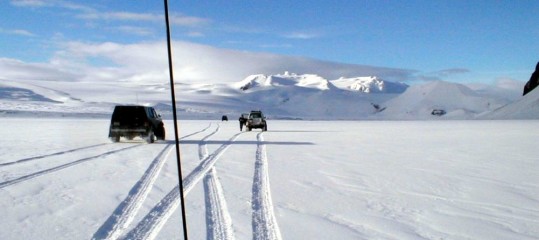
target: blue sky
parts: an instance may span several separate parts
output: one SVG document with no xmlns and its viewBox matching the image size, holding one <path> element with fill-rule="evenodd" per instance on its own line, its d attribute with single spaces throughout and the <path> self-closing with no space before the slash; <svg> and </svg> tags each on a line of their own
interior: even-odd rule
<svg viewBox="0 0 539 240">
<path fill-rule="evenodd" d="M 305 57 L 325 61 L 409 70 L 413 75 L 411 80 L 441 79 L 451 81 L 480 82 L 492 82 L 503 78 L 521 81 L 527 81 L 539 58 L 539 1 L 461 1 L 457 0 L 445 1 L 320 1 L 182 1 L 170 0 L 169 5 L 172 18 L 172 30 L 174 40 L 201 44 L 221 49 L 229 49 L 257 53 L 269 53 L 290 56 Z M 164 40 L 163 1 L 147 1 L 98 0 L 90 1 L 36 0 L 0 1 L 0 57 L 30 63 L 50 63 L 61 53 L 68 42 L 134 44 L 145 43 Z M 89 64 L 104 65 L 108 63 L 107 58 L 97 57 L 88 60 Z"/>
</svg>

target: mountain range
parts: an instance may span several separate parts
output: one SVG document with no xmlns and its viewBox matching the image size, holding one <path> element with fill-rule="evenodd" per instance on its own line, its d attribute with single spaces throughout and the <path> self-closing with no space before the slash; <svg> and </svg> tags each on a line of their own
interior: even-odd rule
<svg viewBox="0 0 539 240">
<path fill-rule="evenodd" d="M 367 119 L 374 120 L 462 119 L 539 119 L 539 93 L 533 92 L 523 97 L 519 96 L 517 92 L 499 88 L 495 89 L 442 81 L 433 81 L 409 85 L 405 83 L 388 81 L 375 76 L 340 78 L 331 81 L 314 74 L 297 74 L 286 72 L 282 74 L 268 75 L 251 75 L 238 82 L 215 84 L 193 83 L 176 83 L 175 88 L 179 117 L 186 119 L 219 119 L 223 115 L 235 116 L 251 110 L 262 110 L 271 118 L 286 119 L 349 120 Z M 114 106 L 118 104 L 138 104 L 154 106 L 166 118 L 171 117 L 170 88 L 168 83 L 114 82 L 19 80 L 4 80 L 0 80 L 0 116 L 72 116 L 109 117 Z"/>
</svg>

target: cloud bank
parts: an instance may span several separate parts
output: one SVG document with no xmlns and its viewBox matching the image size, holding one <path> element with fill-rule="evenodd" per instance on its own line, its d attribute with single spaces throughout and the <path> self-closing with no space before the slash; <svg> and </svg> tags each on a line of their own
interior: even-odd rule
<svg viewBox="0 0 539 240">
<path fill-rule="evenodd" d="M 60 48 L 48 62 L 42 63 L 28 63 L 12 59 L 0 59 L 0 77 L 7 79 L 34 79 L 72 81 L 133 81 L 153 83 L 168 81 L 168 62 L 166 45 L 164 41 L 130 44 L 124 44 L 109 42 L 102 43 L 68 42 L 61 44 Z M 301 74 L 305 73 L 316 74 L 328 79 L 336 79 L 340 77 L 367 76 L 375 75 L 392 81 L 405 81 L 410 79 L 415 72 L 411 70 L 331 62 L 301 57 L 224 49 L 182 41 L 174 41 L 172 49 L 175 80 L 182 82 L 219 83 L 237 82 L 252 74 L 275 74 L 287 71 Z"/>
</svg>

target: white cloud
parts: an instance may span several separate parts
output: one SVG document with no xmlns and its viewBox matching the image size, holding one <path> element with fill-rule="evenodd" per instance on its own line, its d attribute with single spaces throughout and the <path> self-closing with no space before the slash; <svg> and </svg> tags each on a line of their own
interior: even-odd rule
<svg viewBox="0 0 539 240">
<path fill-rule="evenodd" d="M 46 0 L 48 1 L 42 0 L 11 0 L 11 4 L 18 7 L 30 7 L 34 8 L 43 7 L 57 7 L 62 8 L 79 11 L 90 12 L 95 12 L 96 10 L 90 7 L 83 5 L 67 1 L 59 0 Z"/>
<path fill-rule="evenodd" d="M 191 16 L 186 16 L 174 13 L 169 16 L 170 18 L 170 24 L 175 25 L 187 27 L 201 27 L 211 23 L 211 20 L 206 18 L 195 17 Z M 163 18 L 162 16 L 161 21 L 163 21 L 164 17 Z"/>
<path fill-rule="evenodd" d="M 205 36 L 204 33 L 196 31 L 190 31 L 192 32 L 188 32 L 187 35 L 187 36 L 192 37 L 203 37 Z"/>
<path fill-rule="evenodd" d="M 94 11 L 90 13 L 85 13 L 78 16 L 85 19 L 104 20 L 111 20 L 132 21 L 163 21 L 161 15 L 155 14 L 142 13 L 122 12 L 105 12 L 103 13 Z"/>
<path fill-rule="evenodd" d="M 79 79 L 82 73 L 78 74 L 71 72 L 64 71 L 48 63 L 28 63 L 13 59 L 4 58 L 0 58 L 0 79 L 6 79 L 15 80 L 19 79 L 23 80 L 26 79 L 45 80 L 50 81 L 73 80 Z"/>
<path fill-rule="evenodd" d="M 521 81 L 510 78 L 504 78 L 499 78 L 495 80 L 494 85 L 499 88 L 503 89 L 519 91 L 522 91 L 525 83 Z"/>
<path fill-rule="evenodd" d="M 284 36 L 285 38 L 296 39 L 311 39 L 318 38 L 319 36 L 319 34 L 310 33 L 300 32 L 295 32 L 293 33 L 285 34 Z"/>
<path fill-rule="evenodd" d="M 48 63 L 36 64 L 17 62 L 16 67 L 8 61 L 0 61 L 0 69 L 4 78 L 15 78 L 19 77 L 41 79 L 44 73 L 49 78 L 77 81 L 132 81 L 152 83 L 164 83 L 168 81 L 168 66 L 166 42 L 160 41 L 134 44 L 69 42 L 65 44 Z M 193 82 L 216 83 L 237 82 L 252 74 L 275 74 L 288 71 L 300 74 L 306 73 L 317 74 L 328 79 L 336 79 L 340 77 L 367 76 L 374 75 L 382 77 L 388 80 L 401 81 L 409 79 L 413 72 L 409 70 L 330 62 L 300 57 L 286 56 L 267 53 L 260 53 L 223 49 L 187 42 L 175 41 L 172 47 L 175 78 L 177 82 Z M 14 72 L 28 72 L 23 76 L 19 76 Z M 30 71 L 23 70 L 26 66 Z"/>
<path fill-rule="evenodd" d="M 77 12 L 76 16 L 81 19 L 94 20 L 134 21 L 145 22 L 156 22 L 163 23 L 165 18 L 164 14 L 144 13 L 140 13 L 124 11 L 106 11 L 104 12 L 89 6 L 61 0 L 52 0 L 48 1 L 40 0 L 12 0 L 10 4 L 20 7 L 54 7 L 72 10 Z M 184 15 L 177 13 L 170 13 L 170 23 L 174 25 L 193 28 L 205 26 L 212 21 L 210 19 Z"/>
<path fill-rule="evenodd" d="M 464 68 L 451 68 L 449 69 L 445 69 L 432 72 L 422 73 L 418 74 L 417 77 L 419 80 L 426 81 L 433 81 L 446 80 L 450 78 L 454 77 L 458 75 L 469 73 L 472 72 L 468 69 Z"/>
<path fill-rule="evenodd" d="M 291 44 L 263 44 L 261 45 L 260 46 L 260 47 L 265 48 L 291 48 L 294 46 Z"/>
<path fill-rule="evenodd" d="M 12 5 L 22 7 L 42 7 L 47 5 L 47 2 L 42 0 L 12 0 L 11 3 Z"/>
<path fill-rule="evenodd" d="M 84 12 L 78 15 L 79 18 L 91 20 L 103 20 L 128 21 L 149 22 L 164 23 L 165 19 L 164 14 L 141 13 L 127 12 L 103 12 L 92 11 L 88 12 Z M 190 16 L 186 16 L 178 14 L 171 14 L 169 19 L 171 24 L 174 25 L 194 28 L 203 26 L 211 22 L 209 19 Z"/>
<path fill-rule="evenodd" d="M 36 35 L 29 31 L 21 29 L 18 29 L 8 30 L 0 28 L 0 33 L 8 34 L 13 35 L 25 36 L 30 37 L 35 37 Z"/>
<path fill-rule="evenodd" d="M 132 26 L 120 26 L 116 28 L 122 32 L 135 35 L 144 36 L 149 36 L 154 34 L 154 32 L 152 29 L 148 28 Z"/>
<path fill-rule="evenodd" d="M 17 30 L 13 30 L 12 33 L 17 35 L 28 36 L 35 36 L 34 34 L 26 30 L 16 29 Z"/>
</svg>

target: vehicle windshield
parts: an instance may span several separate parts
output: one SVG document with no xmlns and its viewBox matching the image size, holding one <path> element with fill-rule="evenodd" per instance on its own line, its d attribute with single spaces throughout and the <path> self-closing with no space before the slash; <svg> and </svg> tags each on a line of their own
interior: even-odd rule
<svg viewBox="0 0 539 240">
<path fill-rule="evenodd" d="M 261 113 L 251 113 L 250 116 L 250 118 L 261 118 Z"/>
</svg>

